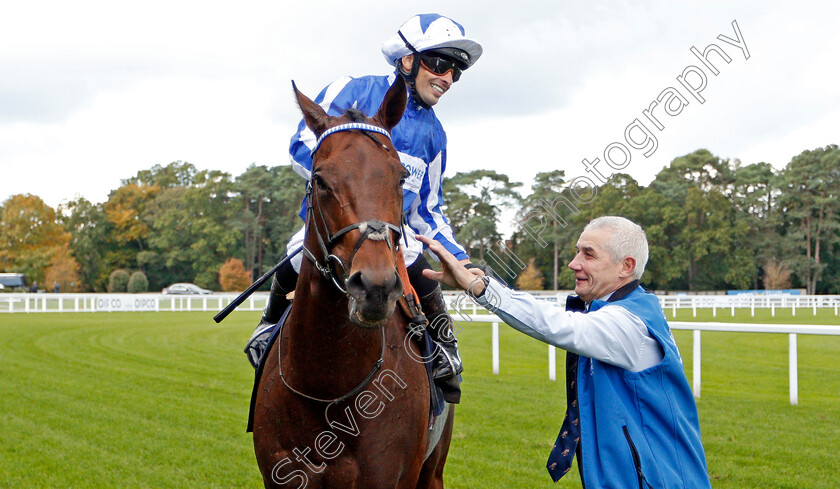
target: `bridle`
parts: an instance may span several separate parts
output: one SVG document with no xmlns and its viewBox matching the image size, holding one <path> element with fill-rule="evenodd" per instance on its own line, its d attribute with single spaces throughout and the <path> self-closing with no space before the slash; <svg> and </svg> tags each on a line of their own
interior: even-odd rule
<svg viewBox="0 0 840 489">
<path fill-rule="evenodd" d="M 314 188 L 317 184 L 317 179 L 310 178 L 306 191 L 307 201 L 307 219 L 313 219 L 313 228 L 321 253 L 325 258 L 323 263 L 304 245 L 301 249 L 307 258 L 312 261 L 316 268 L 324 278 L 331 281 L 343 294 L 347 294 L 347 271 L 352 265 L 353 258 L 364 242 L 369 239 L 373 241 L 386 241 L 390 250 L 394 251 L 393 245 L 389 237 L 389 230 L 395 232 L 398 238 L 402 236 L 402 229 L 396 225 L 375 219 L 349 225 L 334 233 L 330 232 L 320 206 L 316 206 Z M 339 403 L 361 392 L 370 382 L 383 365 L 386 348 L 385 328 L 381 326 L 381 349 L 379 358 L 366 377 L 348 393 L 333 399 L 324 399 L 308 395 L 292 387 L 286 380 L 282 370 L 282 358 L 280 340 L 282 336 L 282 329 L 285 321 L 281 320 L 278 329 L 278 368 L 279 376 L 286 388 L 300 396 L 313 401 L 330 403 L 325 411 L 326 417 L 330 405 Z M 374 125 L 362 123 L 347 123 L 330 128 L 321 135 L 311 153 L 313 157 L 313 176 L 314 178 L 314 155 L 324 138 L 337 132 L 353 130 L 358 130 L 381 146 L 387 151 L 389 149 L 369 133 L 373 132 L 382 134 L 391 139 L 387 130 Z M 357 241 L 346 265 L 341 258 L 331 252 L 341 237 L 357 228 L 362 234 Z M 344 285 L 337 276 L 333 264 L 341 268 Z M 406 218 L 402 215 L 401 222 Z M 319 220 L 323 231 L 319 227 Z"/>
<path fill-rule="evenodd" d="M 348 279 L 347 272 L 350 268 L 354 257 L 364 242 L 369 239 L 373 241 L 385 241 L 393 253 L 394 249 L 388 230 L 395 232 L 399 240 L 402 235 L 402 229 L 394 224 L 374 219 L 352 224 L 345 227 L 334 233 L 330 231 L 320 206 L 316 206 L 315 197 L 316 178 L 310 178 L 306 191 L 307 203 L 307 214 L 313 221 L 313 228 L 324 262 L 321 262 L 304 244 L 303 251 L 304 255 L 309 259 L 324 278 L 331 281 L 343 294 L 347 294 L 346 283 Z M 321 135 L 311 153 L 313 157 L 324 139 L 328 136 L 337 132 L 353 130 L 361 130 L 364 135 L 370 138 L 386 150 L 389 149 L 370 134 L 372 132 L 383 134 L 390 139 L 390 135 L 387 130 L 374 125 L 362 123 L 347 123 L 330 128 Z M 332 249 L 344 235 L 357 228 L 361 233 L 346 264 L 341 258 L 332 253 Z M 340 268 L 343 281 L 338 278 L 336 267 Z"/>
</svg>

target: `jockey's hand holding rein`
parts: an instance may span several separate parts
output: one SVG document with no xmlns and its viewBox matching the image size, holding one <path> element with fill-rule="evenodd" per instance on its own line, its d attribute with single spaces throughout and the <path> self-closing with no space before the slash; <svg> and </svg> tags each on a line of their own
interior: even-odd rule
<svg viewBox="0 0 840 489">
<path fill-rule="evenodd" d="M 423 235 L 417 235 L 416 238 L 423 243 L 428 246 L 429 250 L 435 254 L 441 262 L 442 268 L 441 272 L 428 269 L 422 271 L 424 277 L 446 284 L 451 287 L 465 290 L 470 294 L 474 296 L 480 296 L 483 294 L 486 284 L 483 272 L 478 268 L 466 269 L 464 261 L 460 261 L 438 242 Z"/>
</svg>

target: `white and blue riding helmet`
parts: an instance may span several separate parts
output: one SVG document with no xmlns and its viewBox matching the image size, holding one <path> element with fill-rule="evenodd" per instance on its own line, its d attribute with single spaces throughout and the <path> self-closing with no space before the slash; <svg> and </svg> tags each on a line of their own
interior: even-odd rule
<svg viewBox="0 0 840 489">
<path fill-rule="evenodd" d="M 465 70 L 474 64 L 482 54 L 483 50 L 480 44 L 474 40 L 466 37 L 464 28 L 452 19 L 438 14 L 420 14 L 412 17 L 405 22 L 392 37 L 385 41 L 382 47 L 382 53 L 390 65 L 395 66 L 402 71 L 399 60 L 405 56 L 430 51 L 444 55 L 457 61 L 460 66 L 461 70 Z M 421 106 L 428 108 L 416 94 L 414 83 L 419 67 L 419 61 L 416 56 L 410 73 L 403 72 L 416 99 Z"/>
<path fill-rule="evenodd" d="M 443 51 L 447 48 L 455 48 L 464 52 L 468 57 L 458 56 L 458 59 L 465 61 L 465 69 L 473 65 L 483 53 L 481 45 L 474 40 L 466 37 L 464 28 L 452 19 L 438 14 L 419 14 L 408 19 L 399 29 L 397 33 L 386 41 L 382 47 L 382 53 L 390 65 L 394 65 L 399 59 L 412 53 L 411 48 L 406 45 L 406 40 L 418 52 L 433 50 Z"/>
</svg>

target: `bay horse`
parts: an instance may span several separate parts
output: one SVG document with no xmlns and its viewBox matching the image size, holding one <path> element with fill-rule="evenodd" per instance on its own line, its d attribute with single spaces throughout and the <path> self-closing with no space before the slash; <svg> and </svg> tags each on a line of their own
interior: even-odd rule
<svg viewBox="0 0 840 489">
<path fill-rule="evenodd" d="M 415 341 L 406 341 L 408 318 L 396 305 L 403 292 L 403 282 L 396 268 L 404 266 L 399 248 L 402 218 L 402 184 L 407 174 L 388 135 L 405 111 L 407 92 L 404 80 L 398 75 L 372 119 L 353 109 L 339 117 L 332 117 L 292 85 L 305 122 L 318 138 L 307 195 L 308 207 L 303 261 L 293 301 L 287 319 L 266 355 L 261 376 L 257 382 L 253 414 L 253 437 L 257 460 L 266 488 L 349 488 L 388 489 L 443 488 L 442 475 L 451 437 L 453 419 L 451 407 L 438 443 L 426 447 L 431 419 L 429 381 Z"/>
</svg>

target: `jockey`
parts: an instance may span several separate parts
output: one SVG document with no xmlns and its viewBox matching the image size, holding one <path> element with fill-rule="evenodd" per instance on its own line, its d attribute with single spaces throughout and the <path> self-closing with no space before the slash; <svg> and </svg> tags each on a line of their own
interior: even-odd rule
<svg viewBox="0 0 840 489">
<path fill-rule="evenodd" d="M 483 52 L 479 43 L 465 36 L 464 28 L 452 19 L 436 14 L 422 14 L 411 17 L 381 48 L 386 59 L 405 79 L 410 92 L 404 116 L 391 133 L 392 141 L 402 163 L 410 173 L 403 186 L 403 207 L 407 223 L 403 229 L 408 245 L 402 248 L 411 284 L 418 293 L 422 308 L 429 322 L 428 330 L 431 337 L 440 347 L 432 361 L 433 375 L 442 385 L 447 402 L 458 402 L 460 393 L 456 377 L 463 370 L 446 305 L 439 284 L 423 276 L 422 270 L 431 268 L 422 254 L 424 247 L 414 236 L 419 234 L 438 241 L 465 265 L 474 268 L 462 246 L 458 244 L 448 220 L 442 213 L 442 186 L 447 157 L 445 133 L 432 108 L 460 77 L 462 73 L 476 62 Z M 374 114 L 397 75 L 396 71 L 385 76 L 344 77 L 327 86 L 314 100 L 331 115 L 339 116 L 352 106 L 369 116 Z M 285 296 L 295 288 L 303 254 L 298 254 L 277 271 L 273 279 L 270 296 L 262 318 L 244 351 L 256 369 L 274 327 L 290 303 Z M 302 120 L 291 140 L 290 155 L 293 169 L 309 181 L 312 166 L 311 151 L 317 139 Z M 305 231 L 302 227 L 287 244 L 287 253 L 302 247 Z M 301 208 L 301 216 L 305 221 L 306 204 L 305 198 Z"/>
</svg>

